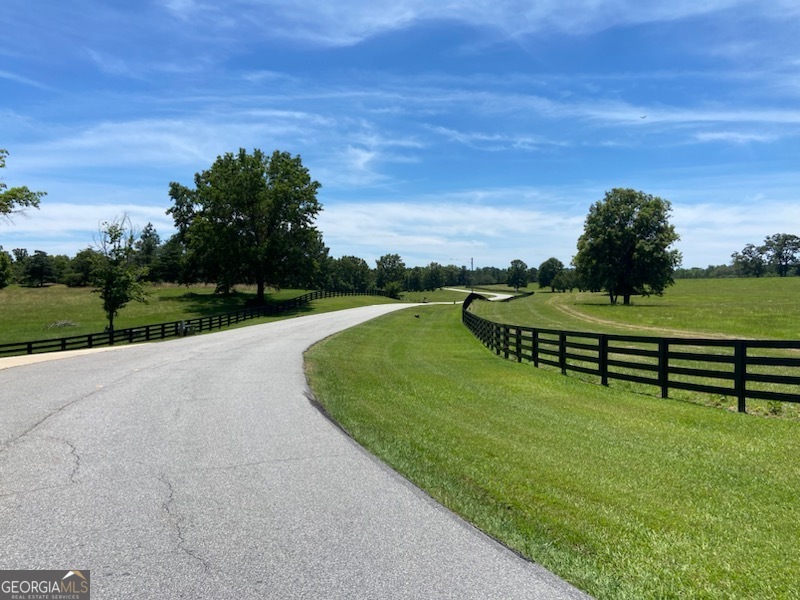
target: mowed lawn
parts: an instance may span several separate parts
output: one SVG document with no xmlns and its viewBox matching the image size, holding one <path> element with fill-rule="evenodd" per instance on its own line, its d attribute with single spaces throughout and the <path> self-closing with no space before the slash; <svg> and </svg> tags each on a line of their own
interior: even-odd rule
<svg viewBox="0 0 800 600">
<path fill-rule="evenodd" d="M 663 296 L 633 297 L 631 306 L 610 305 L 607 294 L 585 292 L 555 293 L 532 284 L 525 291 L 535 291 L 533 296 L 508 303 L 474 305 L 476 314 L 497 322 L 535 327 L 611 333 L 640 333 L 644 335 L 691 335 L 702 337 L 723 335 L 742 338 L 800 340 L 800 277 L 771 278 L 677 280 L 674 286 L 668 288 Z"/>
<path fill-rule="evenodd" d="M 758 417 L 611 389 L 496 357 L 479 343 L 460 323 L 460 307 L 431 306 L 395 313 L 347 331 L 316 345 L 306 355 L 310 383 L 321 404 L 356 440 L 436 498 L 486 532 L 599 598 L 798 598 L 800 521 L 796 513 L 800 489 L 800 422 Z"/>
</svg>

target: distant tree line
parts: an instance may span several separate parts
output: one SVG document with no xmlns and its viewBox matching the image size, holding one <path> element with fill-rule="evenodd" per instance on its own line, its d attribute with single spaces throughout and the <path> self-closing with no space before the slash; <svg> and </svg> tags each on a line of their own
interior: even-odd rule
<svg viewBox="0 0 800 600">
<path fill-rule="evenodd" d="M 615 188 L 591 206 L 570 267 L 551 256 L 534 269 L 518 258 L 505 268 L 432 263 L 408 268 L 399 254 L 384 254 L 372 266 L 357 256 L 331 257 L 314 222 L 322 207 L 316 198 L 320 184 L 311 178 L 299 157 L 275 150 L 270 156 L 257 149 L 251 153 L 241 150 L 219 156 L 209 168 L 195 174 L 193 187 L 171 182 L 168 191 L 173 203 L 166 213 L 173 217 L 177 233 L 163 241 L 151 222 L 136 232 L 127 217 L 103 224 L 95 243 L 71 257 L 16 247 L 7 253 L 0 245 L 0 289 L 12 283 L 40 287 L 56 282 L 70 286 L 93 286 L 103 301 L 111 330 L 115 314 L 129 301 L 145 301 L 147 282 L 213 283 L 219 293 L 230 293 L 238 283 L 256 285 L 255 303 L 265 302 L 265 289 L 287 287 L 364 291 L 378 287 L 397 297 L 403 291 L 432 291 L 445 286 L 480 286 L 503 283 L 519 291 L 533 282 L 556 293 L 571 290 L 606 291 L 611 303 L 629 304 L 632 295 L 659 295 L 679 277 L 751 277 L 800 275 L 800 237 L 788 234 L 773 234 L 760 245 L 748 244 L 739 252 L 732 253 L 732 264 L 700 269 L 680 269 L 681 254 L 671 246 L 680 239 L 668 219 L 671 208 L 669 201 L 633 189 Z M 30 208 L 37 208 L 44 194 L 24 187 L 8 188 L 0 179 L 0 220 Z M 5 167 L 6 150 L 0 150 L 0 168 Z"/>
<path fill-rule="evenodd" d="M 750 243 L 746 244 L 742 250 L 731 255 L 731 263 L 724 265 L 711 265 L 705 268 L 698 268 L 678 269 L 675 273 L 675 278 L 722 278 L 745 277 L 775 277 L 800 276 L 800 237 L 792 234 L 777 233 L 766 237 L 763 244 L 757 245 Z"/>
</svg>

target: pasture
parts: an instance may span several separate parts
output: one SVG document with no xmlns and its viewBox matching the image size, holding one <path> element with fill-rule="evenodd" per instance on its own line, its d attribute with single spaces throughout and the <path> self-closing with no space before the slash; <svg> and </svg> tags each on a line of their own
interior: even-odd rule
<svg viewBox="0 0 800 600">
<path fill-rule="evenodd" d="M 420 318 L 404 310 L 325 340 L 307 352 L 307 371 L 314 393 L 326 410 L 360 443 L 443 503 L 494 537 L 601 599 L 796 597 L 800 558 L 796 550 L 800 522 L 794 516 L 800 478 L 800 421 L 761 418 L 589 384 L 573 377 L 500 359 L 485 349 L 460 323 L 460 307 L 434 306 L 419 310 Z M 550 294 L 537 294 L 540 305 L 553 316 L 562 314 L 546 301 Z M 525 301 L 496 306 L 497 311 Z"/>
<path fill-rule="evenodd" d="M 606 295 L 588 292 L 554 293 L 549 290 L 537 290 L 533 296 L 506 303 L 474 303 L 470 310 L 481 317 L 500 323 L 533 327 L 600 333 L 657 337 L 681 337 L 741 339 L 800 340 L 800 277 L 787 278 L 680 280 L 662 297 L 636 297 L 632 306 L 610 305 Z M 683 391 L 671 391 L 670 397 L 707 405 L 736 410 L 736 399 L 730 395 Z M 753 400 L 747 402 L 748 412 L 772 416 L 800 417 L 800 404 Z M 612 386 L 651 395 L 659 393 L 656 387 L 615 381 Z M 797 376 L 796 369 L 778 367 L 756 368 L 752 372 Z M 796 358 L 796 350 L 765 351 L 766 356 Z M 796 393 L 796 386 L 767 385 L 764 389 L 777 392 Z M 678 360 L 686 367 L 707 369 L 710 365 Z M 570 375 L 597 383 L 597 378 L 574 373 Z M 720 382 L 708 379 L 703 383 L 716 384 Z"/>
<path fill-rule="evenodd" d="M 482 304 L 475 307 L 476 314 L 488 319 L 509 324 L 580 331 L 661 336 L 725 337 L 763 339 L 800 339 L 800 277 L 774 278 L 755 279 L 693 279 L 677 280 L 675 285 L 667 289 L 664 296 L 634 297 L 632 306 L 610 305 L 607 295 L 601 293 L 579 292 L 555 293 L 531 284 L 524 291 L 535 291 L 533 296 L 505 304 Z"/>
<path fill-rule="evenodd" d="M 0 291 L 0 344 L 30 341 L 102 332 L 107 324 L 99 297 L 88 288 L 70 288 L 60 284 L 39 288 L 10 286 Z M 114 326 L 118 329 L 225 313 L 243 308 L 247 299 L 255 297 L 255 290 L 248 286 L 237 286 L 237 292 L 227 296 L 214 293 L 214 285 L 186 287 L 171 285 L 158 285 L 150 287 L 150 295 L 147 304 L 132 302 L 121 310 Z M 393 301 L 387 298 L 358 296 L 316 300 L 307 307 L 276 317 L 264 317 L 268 319 L 284 318 L 313 311 L 320 312 Z M 279 301 L 303 295 L 308 290 L 284 289 L 269 293 L 268 301 Z M 264 320 L 247 321 L 250 325 Z"/>
</svg>

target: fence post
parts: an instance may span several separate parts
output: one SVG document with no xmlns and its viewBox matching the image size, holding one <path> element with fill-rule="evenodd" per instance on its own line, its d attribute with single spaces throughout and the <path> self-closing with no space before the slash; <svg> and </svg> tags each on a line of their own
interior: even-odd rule
<svg viewBox="0 0 800 600">
<path fill-rule="evenodd" d="M 602 334 L 599 339 L 599 367 L 601 379 L 601 385 L 608 387 L 608 339 L 606 335 Z"/>
<path fill-rule="evenodd" d="M 746 413 L 746 396 L 747 346 L 745 340 L 737 340 L 734 344 L 734 384 L 738 402 L 738 412 L 742 413 Z"/>
<path fill-rule="evenodd" d="M 664 399 L 668 398 L 669 386 L 669 344 L 667 340 L 662 338 L 663 339 L 659 339 L 659 349 L 658 370 L 659 384 L 661 388 L 661 397 Z"/>
<path fill-rule="evenodd" d="M 521 331 L 521 327 L 517 326 L 516 329 L 515 334 L 516 354 L 517 362 L 520 363 L 522 362 L 522 348 Z"/>
<path fill-rule="evenodd" d="M 508 325 L 503 325 L 502 330 L 502 341 L 504 356 L 505 360 L 509 358 L 509 349 L 510 329 Z"/>
<path fill-rule="evenodd" d="M 496 353 L 499 357 L 501 350 L 501 345 L 500 341 L 501 335 L 501 326 L 496 323 L 492 323 L 492 343 L 494 347 Z"/>
<path fill-rule="evenodd" d="M 566 346 L 566 333 L 562 331 L 563 332 L 559 332 L 559 362 L 562 374 L 567 375 L 567 359 L 566 355 L 567 351 Z"/>
<path fill-rule="evenodd" d="M 539 334 L 538 330 L 534 328 L 532 332 L 532 355 L 534 367 L 539 368 L 539 353 L 538 355 L 539 347 Z"/>
</svg>

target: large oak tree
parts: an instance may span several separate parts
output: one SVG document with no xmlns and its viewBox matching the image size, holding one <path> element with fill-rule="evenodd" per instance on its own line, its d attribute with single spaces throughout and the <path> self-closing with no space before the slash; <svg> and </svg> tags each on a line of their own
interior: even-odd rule
<svg viewBox="0 0 800 600">
<path fill-rule="evenodd" d="M 264 303 L 265 286 L 281 286 L 288 282 L 294 285 L 307 281 L 311 283 L 327 251 L 322 243 L 321 233 L 314 227 L 314 221 L 322 206 L 317 200 L 318 181 L 312 180 L 300 157 L 276 150 L 270 157 L 256 148 L 251 155 L 241 148 L 236 154 L 227 153 L 217 158 L 210 168 L 195 175 L 195 188 L 191 189 L 174 182 L 170 184 L 170 195 L 175 205 L 168 210 L 191 254 L 190 258 L 204 273 L 206 279 L 215 282 L 219 291 L 228 291 L 235 283 L 252 282 L 257 285 L 257 302 Z"/>
<path fill-rule="evenodd" d="M 602 289 L 608 292 L 611 303 L 616 305 L 618 297 L 622 296 L 624 305 L 630 304 L 631 295 L 661 295 L 666 287 L 674 283 L 672 276 L 675 268 L 681 264 L 681 254 L 670 246 L 680 239 L 673 226 L 669 223 L 670 201 L 631 189 L 615 188 L 605 194 L 605 198 L 592 205 L 586 219 L 584 232 L 578 240 L 578 251 L 573 261 L 581 281 L 591 289 Z"/>
</svg>

